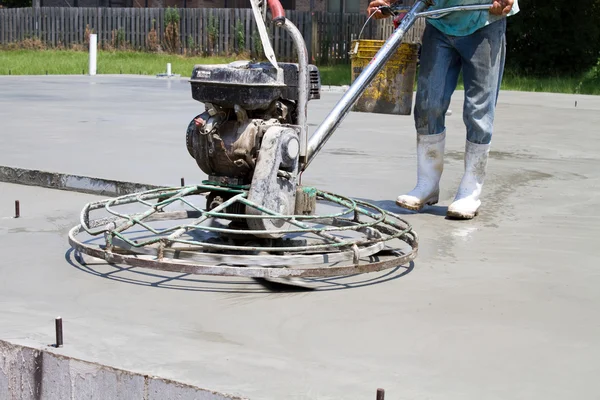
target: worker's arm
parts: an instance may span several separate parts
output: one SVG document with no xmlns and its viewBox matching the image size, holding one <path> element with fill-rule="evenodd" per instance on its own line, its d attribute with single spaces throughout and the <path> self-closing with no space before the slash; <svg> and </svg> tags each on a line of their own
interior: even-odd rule
<svg viewBox="0 0 600 400">
<path fill-rule="evenodd" d="M 496 15 L 507 15 L 511 10 L 513 6 L 514 2 L 514 0 L 494 0 L 492 5 L 490 9 L 490 13 Z"/>
<path fill-rule="evenodd" d="M 494 0 L 490 9 L 490 13 L 496 15 L 507 15 L 511 11 L 514 4 L 514 0 Z M 388 17 L 388 15 L 384 15 L 377 7 L 384 6 L 389 6 L 390 2 L 383 0 L 373 0 L 369 5 L 367 9 L 367 13 L 369 16 L 374 13 L 373 19 L 380 19 Z"/>
<path fill-rule="evenodd" d="M 372 13 L 373 15 L 374 13 L 373 18 L 378 19 L 386 18 L 390 15 L 384 15 L 378 8 L 382 6 L 390 6 L 390 2 L 383 0 L 373 0 L 369 5 L 367 9 L 367 13 L 370 17 Z"/>
</svg>

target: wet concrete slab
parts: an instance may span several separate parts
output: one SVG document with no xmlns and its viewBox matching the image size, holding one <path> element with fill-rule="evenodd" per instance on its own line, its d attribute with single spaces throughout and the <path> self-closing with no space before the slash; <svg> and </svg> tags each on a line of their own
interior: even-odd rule
<svg viewBox="0 0 600 400">
<path fill-rule="evenodd" d="M 321 283 L 321 290 L 308 293 L 270 293 L 252 280 L 185 276 L 108 265 L 98 260 L 83 266 L 69 250 L 66 231 L 78 221 L 80 209 L 95 196 L 0 183 L 0 339 L 51 344 L 54 316 L 64 317 L 65 347 L 56 352 L 117 367 L 143 372 L 253 399 L 374 399 L 376 387 L 384 387 L 389 398 L 432 399 L 466 399 L 593 398 L 600 390 L 596 375 L 600 365 L 600 291 L 600 251 L 597 244 L 600 230 L 600 97 L 507 92 L 501 93 L 481 215 L 473 221 L 450 221 L 443 218 L 461 177 L 465 133 L 461 115 L 462 92 L 455 93 L 447 122 L 448 141 L 440 204 L 418 214 L 397 209 L 393 202 L 397 195 L 412 188 L 415 177 L 413 117 L 351 113 L 302 178 L 305 185 L 368 200 L 407 217 L 420 235 L 420 253 L 414 264 L 383 273 Z M 101 76 L 97 77 L 0 77 L 0 164 L 159 185 L 198 182 L 205 178 L 185 149 L 184 137 L 187 124 L 203 107 L 193 100 L 186 81 Z M 310 103 L 309 123 L 314 130 L 342 94 L 325 92 L 322 99 Z M 22 218 L 12 219 L 15 199 L 20 199 Z"/>
</svg>

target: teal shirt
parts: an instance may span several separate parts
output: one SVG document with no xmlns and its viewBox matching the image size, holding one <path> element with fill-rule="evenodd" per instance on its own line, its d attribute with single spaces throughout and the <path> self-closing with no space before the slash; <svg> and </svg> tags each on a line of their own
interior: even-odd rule
<svg viewBox="0 0 600 400">
<path fill-rule="evenodd" d="M 493 22 L 506 17 L 493 15 L 486 11 L 460 11 L 451 13 L 439 19 L 428 19 L 428 22 L 436 28 L 447 35 L 454 36 L 464 36 L 469 35 Z M 428 10 L 433 10 L 455 6 L 468 5 L 484 4 L 489 2 L 491 5 L 491 0 L 437 0 L 435 5 Z M 519 12 L 518 0 L 515 0 L 511 11 L 508 16 L 514 15 Z"/>
</svg>

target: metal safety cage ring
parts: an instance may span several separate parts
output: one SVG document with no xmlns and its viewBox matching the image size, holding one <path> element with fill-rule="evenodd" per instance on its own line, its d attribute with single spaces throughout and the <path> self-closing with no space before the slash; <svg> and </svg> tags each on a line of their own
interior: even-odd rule
<svg viewBox="0 0 600 400">
<path fill-rule="evenodd" d="M 252 207 L 256 205 L 246 199 L 246 192 L 213 186 L 200 185 L 184 187 L 158 189 L 87 204 L 81 213 L 81 223 L 69 231 L 69 242 L 76 251 L 108 262 L 158 270 L 191 274 L 267 278 L 300 277 L 323 277 L 344 276 L 385 270 L 407 264 L 417 256 L 418 238 L 410 225 L 398 216 L 369 203 L 315 190 L 317 198 L 324 203 L 337 205 L 342 210 L 324 215 L 280 215 L 270 210 L 262 210 L 263 216 L 223 213 L 224 208 L 236 202 Z M 220 235 L 231 242 L 231 237 L 243 238 L 242 243 L 251 236 L 262 232 L 200 225 L 224 217 L 239 218 L 283 218 L 293 227 L 280 231 L 291 236 L 274 245 L 273 240 L 249 244 L 210 242 L 201 235 Z M 233 196 L 218 209 L 207 211 L 195 205 L 187 196 L 202 194 L 210 191 L 223 191 Z M 143 213 L 127 214 L 116 210 L 116 206 L 133 206 L 143 206 L 147 208 Z M 111 216 L 95 219 L 89 217 L 92 210 L 102 210 Z M 173 204 L 187 206 L 187 210 L 168 211 L 164 208 Z M 154 223 L 172 224 L 167 228 L 152 227 Z M 102 246 L 97 241 L 102 233 L 106 242 Z M 177 220 L 191 220 L 192 223 L 181 223 Z M 84 234 L 90 237 L 86 240 L 80 238 Z M 183 234 L 190 234 L 190 238 L 184 238 Z"/>
</svg>

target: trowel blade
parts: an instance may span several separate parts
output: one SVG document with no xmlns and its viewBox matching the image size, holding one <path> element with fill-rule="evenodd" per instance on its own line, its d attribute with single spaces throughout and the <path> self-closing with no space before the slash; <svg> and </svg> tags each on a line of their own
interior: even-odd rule
<svg viewBox="0 0 600 400">
<path fill-rule="evenodd" d="M 295 291 L 310 291 L 318 289 L 318 285 L 316 282 L 299 278 L 270 278 L 254 278 L 254 280 L 260 283 L 265 287 L 271 290 L 276 292 Z"/>
<path fill-rule="evenodd" d="M 258 0 L 250 0 L 254 16 L 257 26 L 264 51 L 267 58 L 274 67 L 278 68 L 277 60 L 268 35 L 266 25 L 259 8 Z"/>
</svg>

